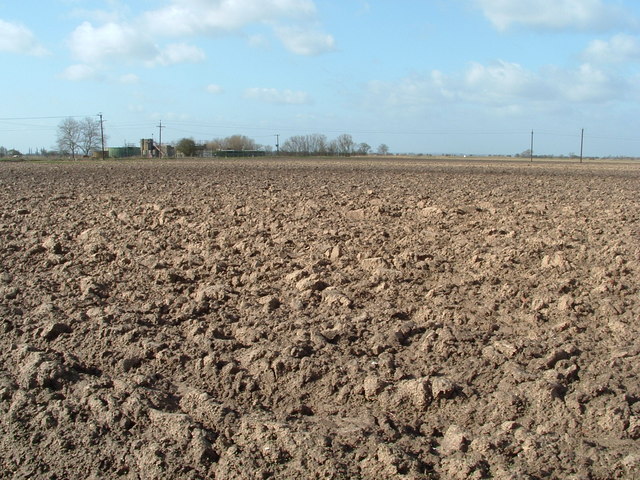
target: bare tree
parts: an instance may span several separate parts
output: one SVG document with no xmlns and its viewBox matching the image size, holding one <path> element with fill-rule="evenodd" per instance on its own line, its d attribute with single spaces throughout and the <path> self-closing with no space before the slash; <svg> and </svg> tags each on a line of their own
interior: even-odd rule
<svg viewBox="0 0 640 480">
<path fill-rule="evenodd" d="M 101 137 L 100 122 L 96 119 L 90 117 L 86 117 L 79 121 L 73 118 L 69 117 L 61 121 L 58 127 L 57 143 L 61 154 L 70 154 L 74 160 L 77 154 L 81 153 L 86 156 L 90 155 L 92 151 L 101 149 Z"/>
<path fill-rule="evenodd" d="M 281 145 L 281 151 L 286 153 L 293 154 L 308 154 L 310 153 L 308 141 L 307 136 L 300 135 L 296 135 L 289 138 Z"/>
<path fill-rule="evenodd" d="M 367 155 L 369 154 L 371 150 L 371 146 L 364 142 L 359 144 L 358 148 L 356 153 L 359 155 Z"/>
<path fill-rule="evenodd" d="M 340 155 L 350 156 L 354 151 L 355 143 L 351 135 L 347 134 L 342 134 L 336 138 L 336 142 L 337 152 Z"/>
<path fill-rule="evenodd" d="M 314 154 L 322 155 L 326 154 L 327 150 L 328 141 L 326 136 L 321 134 L 312 134 L 308 135 L 308 139 L 309 147 L 310 152 Z"/>
<path fill-rule="evenodd" d="M 255 150 L 257 147 L 255 141 L 243 135 L 233 135 L 224 139 L 223 143 L 226 149 L 238 151 L 247 150 Z"/>
<path fill-rule="evenodd" d="M 380 155 L 388 155 L 389 153 L 389 147 L 385 144 L 381 144 L 378 146 L 377 153 Z"/>
<path fill-rule="evenodd" d="M 80 134 L 80 140 L 79 145 L 80 149 L 85 156 L 89 156 L 93 150 L 101 150 L 101 139 L 100 122 L 96 119 L 90 117 L 86 117 L 79 122 Z"/>
<path fill-rule="evenodd" d="M 288 154 L 311 155 L 343 155 L 348 156 L 354 153 L 365 155 L 371 152 L 371 147 L 365 143 L 356 144 L 350 134 L 343 134 L 334 139 L 329 142 L 324 134 L 317 134 L 298 135 L 288 138 L 281 146 L 281 151 Z"/>
<path fill-rule="evenodd" d="M 57 143 L 61 154 L 70 154 L 75 161 L 77 152 L 80 150 L 80 145 L 82 136 L 81 131 L 80 123 L 76 120 L 70 117 L 62 120 L 58 127 Z"/>
<path fill-rule="evenodd" d="M 216 151 L 224 149 L 223 143 L 223 139 L 215 139 L 206 143 L 206 147 L 207 149 L 215 152 Z"/>
</svg>

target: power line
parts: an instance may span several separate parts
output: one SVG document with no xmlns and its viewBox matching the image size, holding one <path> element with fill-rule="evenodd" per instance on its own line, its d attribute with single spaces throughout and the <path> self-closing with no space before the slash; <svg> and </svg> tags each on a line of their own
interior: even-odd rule
<svg viewBox="0 0 640 480">
<path fill-rule="evenodd" d="M 55 119 L 72 118 L 89 117 L 93 115 L 66 115 L 64 116 L 53 116 L 31 117 L 4 117 L 0 118 L 0 121 L 27 120 L 34 120 L 51 119 Z"/>
<path fill-rule="evenodd" d="M 475 136 L 491 135 L 499 136 L 520 135 L 526 132 L 513 130 L 405 130 L 365 129 L 355 130 L 349 129 L 324 129 L 300 128 L 300 126 L 275 125 L 267 126 L 260 126 L 244 124 L 230 124 L 199 122 L 187 122 L 175 121 L 174 124 L 178 126 L 210 129 L 237 129 L 271 131 L 275 130 L 288 131 L 309 132 L 321 130 L 327 133 L 343 133 L 347 130 L 353 134 L 398 135 L 420 135 L 431 136 L 435 135 L 450 136 L 460 135 Z M 43 120 L 88 117 L 93 115 L 61 115 L 55 116 L 7 117 L 0 117 L 1 122 L 12 122 L 26 120 Z M 581 133 L 573 133 L 543 130 L 536 130 L 536 136 L 560 136 L 577 138 Z M 147 122 L 135 122 L 113 123 L 109 122 L 110 128 L 132 128 L 149 126 Z M 589 139 L 632 141 L 640 141 L 640 137 L 624 137 L 601 135 L 592 135 Z M 38 125 L 22 124 L 21 126 L 47 129 L 52 127 L 45 125 Z M 171 131 L 190 132 L 187 130 L 169 127 Z M 163 124 L 161 128 L 168 128 Z M 203 134 L 206 132 L 194 132 Z M 263 135 L 266 137 L 271 135 Z"/>
</svg>

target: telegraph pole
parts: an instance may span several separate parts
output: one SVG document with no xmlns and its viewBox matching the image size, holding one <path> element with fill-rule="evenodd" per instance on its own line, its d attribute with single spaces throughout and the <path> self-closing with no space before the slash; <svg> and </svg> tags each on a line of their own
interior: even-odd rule
<svg viewBox="0 0 640 480">
<path fill-rule="evenodd" d="M 162 129 L 167 127 L 162 125 L 161 119 L 158 126 L 159 130 L 159 158 L 162 158 Z"/>
<path fill-rule="evenodd" d="M 279 153 L 279 134 L 274 135 L 276 136 L 276 151 L 278 155 Z"/>
<path fill-rule="evenodd" d="M 584 162 L 583 161 L 583 148 L 584 132 L 584 128 L 582 128 L 581 133 L 580 152 L 580 163 Z"/>
<path fill-rule="evenodd" d="M 530 162 L 531 164 L 533 160 L 533 156 L 534 138 L 534 132 L 532 129 L 531 134 L 530 153 Z"/>
<path fill-rule="evenodd" d="M 104 161 L 105 155 L 104 137 L 103 122 L 103 117 L 102 113 L 99 113 L 98 115 L 100 119 L 101 142 L 101 156 Z"/>
</svg>

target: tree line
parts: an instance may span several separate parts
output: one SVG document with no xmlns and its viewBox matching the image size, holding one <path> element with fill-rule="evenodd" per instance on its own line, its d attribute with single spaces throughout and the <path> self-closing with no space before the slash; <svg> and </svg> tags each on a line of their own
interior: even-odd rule
<svg viewBox="0 0 640 480">
<path fill-rule="evenodd" d="M 176 150 L 186 157 L 190 157 L 203 156 L 205 151 L 214 152 L 229 150 L 236 151 L 254 151 L 266 148 L 259 145 L 252 139 L 246 136 L 237 134 L 223 138 L 218 138 L 199 144 L 192 138 L 183 138 L 175 143 Z"/>
<path fill-rule="evenodd" d="M 345 156 L 354 155 L 367 155 L 372 153 L 372 147 L 365 142 L 357 143 L 350 134 L 342 134 L 330 141 L 324 134 L 317 134 L 299 135 L 293 136 L 287 139 L 283 144 L 281 149 L 282 153 L 300 155 L 340 155 Z M 377 153 L 385 155 L 389 153 L 389 149 L 385 144 L 381 144 L 377 149 Z"/>
<path fill-rule="evenodd" d="M 350 134 L 342 134 L 330 141 L 324 134 L 313 134 L 292 136 L 279 145 L 277 153 L 287 155 L 338 155 L 342 156 L 359 155 L 367 155 L 372 153 L 372 147 L 366 143 L 356 143 Z M 234 135 L 230 137 L 215 139 L 205 143 L 197 144 L 193 138 L 183 138 L 175 144 L 176 150 L 185 156 L 200 156 L 205 151 L 213 152 L 226 150 L 245 151 L 261 150 L 272 153 L 274 148 L 270 145 L 259 145 L 252 139 L 243 135 Z M 385 144 L 380 144 L 375 153 L 382 155 L 388 155 L 389 147 Z"/>
<path fill-rule="evenodd" d="M 374 151 L 368 143 L 357 143 L 350 134 L 342 134 L 331 140 L 321 133 L 291 136 L 280 145 L 276 146 L 277 153 L 285 155 L 337 155 L 341 156 L 360 155 L 368 155 Z M 57 146 L 61 155 L 69 155 L 75 159 L 78 155 L 89 156 L 95 151 L 101 151 L 102 134 L 100 122 L 96 118 L 86 117 L 80 120 L 70 117 L 62 120 L 58 126 L 57 137 Z M 183 138 L 173 143 L 177 152 L 188 157 L 213 155 L 221 151 L 263 151 L 269 153 L 274 152 L 274 147 L 270 145 L 260 145 L 254 140 L 244 135 L 237 134 L 222 138 L 218 138 L 205 142 L 198 143 L 192 138 Z M 386 156 L 389 152 L 387 144 L 380 144 L 375 153 Z"/>
</svg>

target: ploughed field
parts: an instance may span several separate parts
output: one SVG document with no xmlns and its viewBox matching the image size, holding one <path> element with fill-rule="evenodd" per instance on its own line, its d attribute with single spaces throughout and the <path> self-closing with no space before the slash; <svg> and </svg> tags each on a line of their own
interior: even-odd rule
<svg viewBox="0 0 640 480">
<path fill-rule="evenodd" d="M 0 478 L 33 479 L 288 478 L 437 479 L 640 478 L 640 164 L 442 163 L 406 159 L 332 160 L 230 159 L 212 160 L 0 164 Z"/>
</svg>

